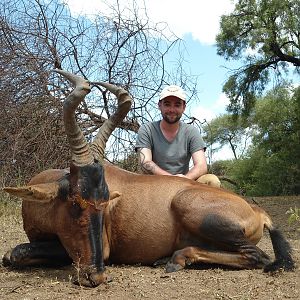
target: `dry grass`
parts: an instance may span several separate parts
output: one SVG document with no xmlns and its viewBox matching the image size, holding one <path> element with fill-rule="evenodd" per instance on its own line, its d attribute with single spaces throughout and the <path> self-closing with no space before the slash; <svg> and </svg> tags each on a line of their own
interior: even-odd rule
<svg viewBox="0 0 300 300">
<path fill-rule="evenodd" d="M 300 289 L 299 284 L 300 272 L 299 268 L 292 272 L 280 272 L 272 276 L 264 273 L 260 270 L 235 270 L 202 266 L 186 269 L 182 271 L 170 274 L 165 272 L 163 267 L 155 268 L 137 265 L 133 266 L 107 266 L 107 272 L 114 280 L 108 284 L 104 284 L 94 289 L 75 286 L 70 281 L 70 276 L 74 274 L 74 267 L 57 268 L 53 269 L 45 268 L 30 268 L 22 270 L 15 270 L 7 269 L 0 265 L 0 299 L 12 300 L 29 299 L 59 300 L 72 299 L 131 299 L 178 299 L 182 300 L 193 299 L 205 299 L 209 300 L 222 299 L 247 299 L 252 300 L 256 299 L 265 300 L 300 299 Z M 1 256 L 10 248 L 27 241 L 27 238 L 22 227 L 21 208 L 21 202 L 0 193 L 0 219 L 1 233 L 0 250 Z M 294 251 L 294 257 L 298 267 L 300 262 L 300 235 L 295 224 L 289 225 L 287 221 L 288 216 L 284 213 L 291 207 L 300 206 L 300 197 L 271 197 L 267 198 L 255 198 L 259 205 L 268 211 L 275 222 L 283 231 L 289 240 Z M 273 254 L 270 238 L 266 232 L 259 246 L 269 254 Z"/>
<path fill-rule="evenodd" d="M 14 197 L 12 197 L 8 195 L 1 191 L 0 196 L 0 216 L 1 224 L 5 223 L 9 223 L 13 222 L 13 224 L 17 224 L 22 223 L 21 211 L 21 207 L 22 201 Z"/>
</svg>

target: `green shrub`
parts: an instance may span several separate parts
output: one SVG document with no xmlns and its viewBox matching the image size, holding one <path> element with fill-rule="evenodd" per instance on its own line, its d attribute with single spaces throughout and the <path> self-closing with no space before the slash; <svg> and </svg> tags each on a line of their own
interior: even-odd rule
<svg viewBox="0 0 300 300">
<path fill-rule="evenodd" d="M 300 229 L 300 208 L 297 208 L 296 205 L 293 209 L 292 207 L 285 213 L 289 215 L 288 219 L 288 223 L 291 224 L 295 222 L 297 222 L 298 225 L 299 223 L 299 231 Z"/>
</svg>

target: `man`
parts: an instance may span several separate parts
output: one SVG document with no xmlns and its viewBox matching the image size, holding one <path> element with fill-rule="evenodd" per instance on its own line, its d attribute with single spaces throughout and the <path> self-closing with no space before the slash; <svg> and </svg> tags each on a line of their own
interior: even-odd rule
<svg viewBox="0 0 300 300">
<path fill-rule="evenodd" d="M 162 120 L 148 123 L 141 126 L 139 130 L 136 145 L 136 149 L 139 151 L 140 165 L 143 172 L 148 174 L 163 175 L 170 175 L 183 177 L 209 184 L 220 186 L 218 178 L 214 179 L 218 181 L 215 183 L 207 182 L 207 176 L 202 177 L 207 173 L 207 167 L 205 155 L 206 146 L 198 130 L 193 126 L 180 121 L 182 115 L 186 107 L 186 94 L 179 86 L 171 85 L 163 89 L 160 95 L 158 106 L 161 112 Z M 193 166 L 189 170 L 189 162 L 192 157 Z M 213 177 L 217 177 L 210 174 Z"/>
</svg>

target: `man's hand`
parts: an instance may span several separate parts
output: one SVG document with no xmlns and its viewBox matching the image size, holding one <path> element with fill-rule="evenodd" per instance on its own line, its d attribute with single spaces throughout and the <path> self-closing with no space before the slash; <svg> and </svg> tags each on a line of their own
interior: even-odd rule
<svg viewBox="0 0 300 300">
<path fill-rule="evenodd" d="M 189 179 L 188 177 L 182 174 L 176 174 L 172 176 L 174 176 L 181 177 Z"/>
</svg>

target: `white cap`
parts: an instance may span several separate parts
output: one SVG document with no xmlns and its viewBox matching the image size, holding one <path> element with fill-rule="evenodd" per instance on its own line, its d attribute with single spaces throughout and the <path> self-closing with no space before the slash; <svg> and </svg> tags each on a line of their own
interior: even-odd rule
<svg viewBox="0 0 300 300">
<path fill-rule="evenodd" d="M 186 95 L 183 89 L 180 87 L 176 85 L 170 85 L 166 87 L 162 90 L 162 91 L 160 95 L 159 100 L 160 101 L 165 98 L 169 96 L 173 96 L 178 98 L 184 101 L 185 103 L 186 99 Z"/>
</svg>

